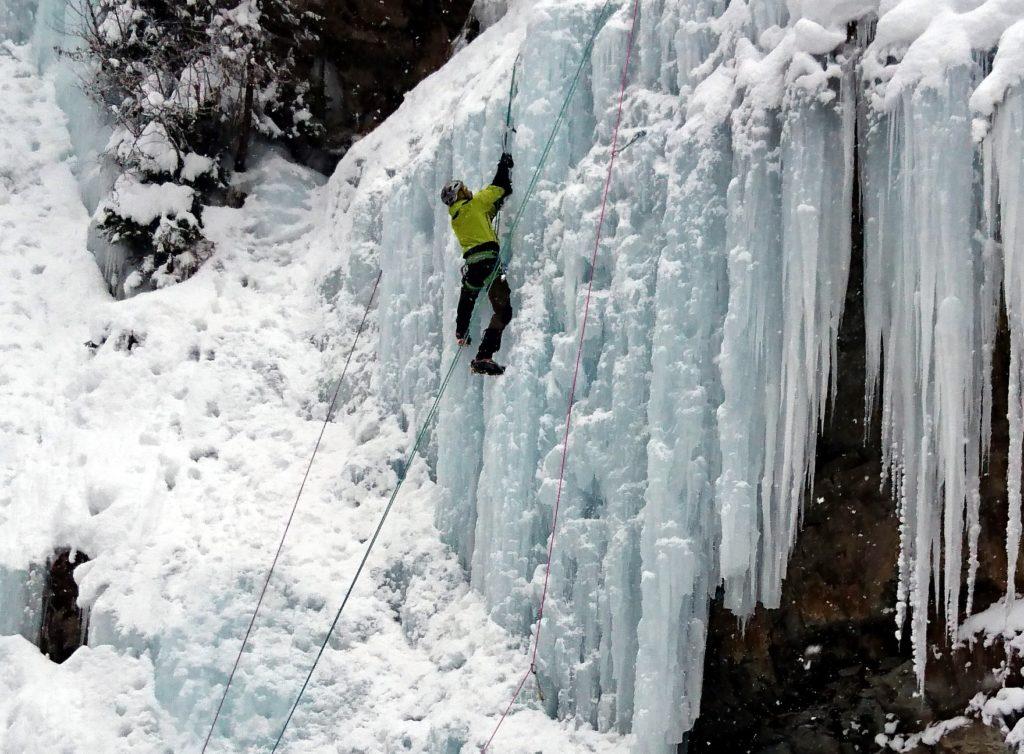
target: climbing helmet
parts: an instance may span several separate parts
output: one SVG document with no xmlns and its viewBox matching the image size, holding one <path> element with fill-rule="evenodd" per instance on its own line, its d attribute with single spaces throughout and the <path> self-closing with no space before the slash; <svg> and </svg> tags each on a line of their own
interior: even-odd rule
<svg viewBox="0 0 1024 754">
<path fill-rule="evenodd" d="M 441 200 L 445 205 L 450 206 L 456 201 L 460 192 L 465 186 L 463 182 L 458 180 L 451 180 L 442 188 L 441 195 Z"/>
</svg>

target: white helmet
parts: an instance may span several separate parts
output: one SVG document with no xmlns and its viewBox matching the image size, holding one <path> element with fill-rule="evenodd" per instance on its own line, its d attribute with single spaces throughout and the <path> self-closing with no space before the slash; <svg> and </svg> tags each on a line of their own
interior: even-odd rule
<svg viewBox="0 0 1024 754">
<path fill-rule="evenodd" d="M 458 180 L 452 180 L 443 187 L 441 193 L 441 200 L 445 205 L 450 206 L 456 201 L 460 192 L 465 186 L 463 182 Z"/>
</svg>

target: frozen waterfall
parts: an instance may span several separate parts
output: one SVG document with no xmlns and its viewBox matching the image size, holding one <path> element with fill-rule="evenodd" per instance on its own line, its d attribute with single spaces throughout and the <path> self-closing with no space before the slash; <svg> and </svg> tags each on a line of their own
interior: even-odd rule
<svg viewBox="0 0 1024 754">
<path fill-rule="evenodd" d="M 866 240 L 864 289 L 869 349 L 869 398 L 880 401 L 887 468 L 901 520 L 899 623 L 909 622 L 919 673 L 923 673 L 929 590 L 939 587 L 950 632 L 964 608 L 960 564 L 976 560 L 979 473 L 987 447 L 992 400 L 989 376 L 1003 266 L 1015 351 L 1011 401 L 1017 469 L 1022 451 L 1020 254 L 1021 108 L 1019 59 L 1002 50 L 1001 91 L 977 62 L 1023 14 L 989 1 L 967 13 L 919 14 L 898 3 L 881 15 L 875 2 L 648 2 L 641 5 L 638 58 L 629 74 L 625 132 L 647 134 L 618 157 L 609 220 L 596 269 L 589 266 L 586 246 L 593 237 L 628 18 L 623 7 L 604 25 L 541 187 L 514 242 L 509 273 L 517 311 L 503 355 L 513 366 L 498 384 L 459 374 L 447 391 L 432 453 L 443 494 L 435 520 L 499 623 L 525 635 L 535 618 L 560 452 L 558 426 L 564 411 L 584 287 L 593 278 L 596 298 L 583 354 L 584 378 L 570 440 L 570 458 L 539 668 L 548 711 L 604 729 L 634 730 L 642 751 L 671 752 L 698 716 L 708 603 L 723 583 L 725 603 L 742 619 L 759 603 L 776 607 L 814 468 L 815 440 L 834 396 L 837 337 L 849 278 L 855 182 L 861 185 Z M 392 120 L 353 149 L 334 180 L 333 238 L 365 267 L 378 259 L 388 281 L 379 312 L 379 381 L 397 406 L 423 406 L 437 386 L 438 367 L 450 358 L 459 259 L 434 194 L 451 174 L 479 185 L 498 156 L 507 74 L 518 51 L 525 61 L 515 113 L 516 187 L 526 184 L 601 2 L 514 2 L 506 17 L 416 91 Z M 1020 535 L 1018 472 L 1007 549 L 1015 554 Z M 960 30 L 965 44 L 934 53 L 934 42 Z M 366 273 L 349 276 L 341 296 L 360 296 Z M 1012 92 L 999 108 L 971 100 L 976 88 L 993 102 Z"/>
<path fill-rule="evenodd" d="M 512 65 L 522 55 L 521 79 L 512 103 L 515 190 L 505 214 L 517 211 L 583 57 L 583 75 L 507 254 L 515 314 L 499 358 L 511 367 L 501 380 L 481 380 L 459 367 L 446 390 L 424 459 L 415 461 L 395 515 L 409 516 L 384 544 L 378 587 L 330 648 L 319 704 L 295 718 L 311 741 L 331 740 L 330 722 L 317 717 L 348 684 L 382 694 L 370 669 L 330 656 L 356 647 L 367 664 L 387 654 L 367 647 L 376 632 L 406 647 L 383 667 L 422 662 L 438 699 L 450 705 L 408 745 L 418 751 L 468 751 L 487 738 L 491 706 L 522 654 L 501 644 L 510 635 L 526 642 L 535 627 L 584 296 L 593 290 L 537 670 L 545 713 L 576 727 L 631 736 L 641 754 L 673 754 L 699 716 L 710 606 L 717 598 L 743 622 L 760 606 L 777 607 L 815 468 L 816 443 L 835 396 L 838 338 L 848 287 L 865 298 L 868 421 L 879 416 L 885 474 L 901 529 L 895 629 L 912 645 L 920 683 L 926 670 L 930 599 L 951 637 L 974 606 L 982 477 L 992 434 L 994 347 L 1003 306 L 1010 338 L 1008 576 L 1011 601 L 1020 547 L 1024 412 L 1024 4 L 1018 0 L 641 0 L 616 167 L 596 266 L 590 264 L 630 23 L 627 0 L 491 0 L 480 4 L 483 33 L 413 91 L 393 117 L 353 146 L 328 184 L 272 154 L 251 176 L 251 198 L 242 215 L 210 209 L 227 260 L 186 285 L 115 309 L 90 279 L 89 324 L 151 331 L 148 352 L 82 357 L 77 329 L 61 334 L 72 376 L 48 392 L 74 401 L 95 389 L 160 407 L 138 437 L 125 438 L 115 410 L 74 413 L 80 447 L 101 438 L 130 462 L 131 474 L 94 494 L 111 500 L 76 526 L 95 538 L 97 556 L 80 572 L 96 641 L 111 644 L 142 681 L 135 688 L 160 714 L 160 730 L 200 731 L 279 522 L 267 518 L 286 485 L 275 473 L 302 460 L 315 387 L 323 388 L 380 272 L 384 272 L 368 340 L 326 451 L 331 465 L 310 483 L 315 529 L 286 565 L 263 632 L 262 666 L 241 675 L 224 724 L 249 743 L 266 741 L 319 639 L 320 621 L 348 565 L 360 555 L 368 508 L 395 481 L 403 446 L 422 423 L 451 358 L 461 261 L 437 192 L 453 176 L 476 188 L 489 181 L 500 151 Z M 33 43 L 33 63 L 48 70 L 69 124 L 53 163 L 75 171 L 87 210 L 109 180 L 96 165 L 106 135 L 70 73 L 51 56 L 69 12 L 65 0 L 14 0 L 0 10 L 0 33 Z M 38 634 L 37 588 L 25 546 L 14 543 L 0 568 L 0 634 Z M 447 640 L 461 630 L 494 650 L 470 678 L 494 680 L 486 695 L 455 675 L 467 658 Z M 63 484 L 75 505 L 108 455 Z M 855 232 L 863 231 L 864 279 L 851 279 Z M 402 699 L 394 715 L 418 725 L 421 699 Z M 258 311 L 271 346 L 253 345 L 251 311 Z M 152 535 L 163 515 L 185 546 Z M 362 731 L 386 726 L 353 702 Z M 187 340 L 210 357 L 174 361 Z M 194 606 L 194 592 L 218 592 L 217 605 Z M 41 553 L 58 534 L 36 532 L 31 546 Z M 83 246 L 87 215 L 83 208 L 73 228 Z M 136 588 L 152 601 L 137 610 Z"/>
</svg>

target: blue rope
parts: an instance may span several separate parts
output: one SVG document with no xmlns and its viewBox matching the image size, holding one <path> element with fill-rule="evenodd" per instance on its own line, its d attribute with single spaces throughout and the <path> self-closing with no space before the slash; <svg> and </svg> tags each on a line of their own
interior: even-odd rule
<svg viewBox="0 0 1024 754">
<path fill-rule="evenodd" d="M 341 604 L 319 649 L 315 659 L 289 712 L 285 722 L 276 740 L 272 751 L 276 752 L 317 666 L 326 648 L 335 628 L 361 574 L 406 478 L 412 462 L 424 438 L 441 399 L 453 373 L 463 346 L 460 346 L 451 363 L 432 406 L 423 423 L 394 490 L 391 495 L 346 592 Z"/>
</svg>

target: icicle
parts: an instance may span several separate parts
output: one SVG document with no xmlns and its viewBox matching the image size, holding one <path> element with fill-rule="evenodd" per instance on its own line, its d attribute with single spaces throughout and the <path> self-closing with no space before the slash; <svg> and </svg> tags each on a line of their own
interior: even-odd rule
<svg viewBox="0 0 1024 754">
<path fill-rule="evenodd" d="M 735 169 L 737 179 L 730 192 L 730 300 L 721 360 L 725 400 L 719 414 L 724 469 L 718 484 L 718 507 L 722 520 L 721 570 L 727 584 L 726 604 L 741 614 L 748 614 L 757 599 L 770 607 L 778 604 L 790 552 L 796 538 L 804 496 L 813 475 L 815 438 L 833 391 L 837 336 L 845 298 L 851 252 L 850 221 L 852 202 L 854 112 L 849 80 L 839 82 L 843 96 L 823 105 L 821 94 L 794 87 L 782 116 L 785 131 L 773 131 L 776 114 L 755 115 L 752 122 L 738 121 L 735 127 L 749 146 L 738 154 Z"/>
<path fill-rule="evenodd" d="M 964 538 L 968 543 L 968 602 L 973 601 L 973 574 L 977 557 L 979 470 L 988 426 L 983 417 L 990 403 L 983 390 L 991 360 L 983 358 L 994 337 L 995 293 L 987 245 L 978 233 L 981 198 L 963 187 L 974 185 L 975 161 L 966 101 L 976 74 L 963 67 L 949 71 L 947 84 L 940 89 L 925 87 L 903 94 L 895 111 L 882 118 L 870 115 L 865 157 L 866 297 L 869 389 L 875 384 L 884 354 L 885 369 L 881 387 L 883 411 L 883 465 L 899 502 L 901 545 L 897 620 L 910 620 L 916 672 L 923 683 L 928 604 L 932 586 L 942 607 L 948 635 L 955 636 L 960 613 Z M 888 144 L 879 137 L 886 120 L 891 126 Z"/>
<path fill-rule="evenodd" d="M 1008 405 L 1010 441 L 1008 464 L 1008 517 L 1006 542 L 1007 564 L 1007 608 L 1014 599 L 1018 556 L 1021 538 L 1021 478 L 1024 459 L 1024 397 L 1022 393 L 1024 346 L 1024 145 L 1024 93 L 1018 88 L 1008 96 L 997 113 L 991 136 L 991 157 L 1001 222 L 1004 265 L 1004 293 L 1010 336 L 1010 359 Z"/>
</svg>

